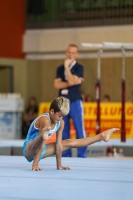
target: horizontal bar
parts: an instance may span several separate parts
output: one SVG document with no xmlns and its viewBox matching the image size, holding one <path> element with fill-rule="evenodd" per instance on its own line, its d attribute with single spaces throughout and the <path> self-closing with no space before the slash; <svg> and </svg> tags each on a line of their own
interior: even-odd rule
<svg viewBox="0 0 133 200">
<path fill-rule="evenodd" d="M 104 48 L 119 49 L 123 49 L 121 48 L 128 49 L 133 49 L 133 44 L 131 43 L 120 43 L 108 42 L 104 42 L 100 44 L 98 43 L 82 43 L 80 44 L 84 47 L 97 48 Z"/>
<path fill-rule="evenodd" d="M 120 48 L 129 49 L 133 49 L 133 44 L 131 43 L 121 43 L 107 42 L 103 42 L 103 46 L 106 48 L 118 48 L 122 49 Z"/>
<path fill-rule="evenodd" d="M 103 46 L 103 44 L 100 44 L 96 43 L 98 44 L 94 43 L 96 44 L 88 43 L 81 43 L 82 46 L 87 47 L 91 47 L 102 48 Z"/>
</svg>

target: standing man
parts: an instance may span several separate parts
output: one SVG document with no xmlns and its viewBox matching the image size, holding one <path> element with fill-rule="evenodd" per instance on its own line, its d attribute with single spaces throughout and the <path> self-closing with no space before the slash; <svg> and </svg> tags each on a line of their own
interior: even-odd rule
<svg viewBox="0 0 133 200">
<path fill-rule="evenodd" d="M 68 115 L 63 118 L 65 123 L 63 134 L 63 140 L 70 139 L 70 118 L 73 120 L 74 126 L 76 130 L 76 137 L 77 139 L 86 137 L 84 126 L 84 117 L 82 100 L 80 92 L 80 88 L 83 81 L 83 66 L 75 61 L 78 55 L 78 46 L 74 44 L 70 44 L 67 49 L 66 52 L 66 59 L 64 60 L 64 64 L 63 64 L 57 68 L 56 77 L 54 83 L 54 87 L 59 90 L 59 96 L 63 96 L 69 99 L 70 101 L 70 111 Z M 86 153 L 87 147 L 81 147 L 83 148 L 78 148 L 78 157 L 81 157 L 85 158 L 86 157 Z M 69 150 L 64 151 L 62 155 L 64 157 L 70 157 L 72 156 L 71 149 L 67 149 Z"/>
</svg>

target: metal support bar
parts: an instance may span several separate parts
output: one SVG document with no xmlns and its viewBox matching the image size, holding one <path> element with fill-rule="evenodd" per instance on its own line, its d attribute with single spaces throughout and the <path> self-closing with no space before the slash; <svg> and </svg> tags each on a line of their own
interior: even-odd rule
<svg viewBox="0 0 133 200">
<path fill-rule="evenodd" d="M 96 125 L 96 134 L 99 134 L 101 130 L 100 123 L 100 106 L 101 92 L 101 86 L 100 82 L 101 76 L 101 54 L 103 53 L 102 49 L 100 49 L 97 54 L 97 73 L 96 88 L 96 96 L 97 106 L 97 110 Z"/>
<path fill-rule="evenodd" d="M 122 49 L 122 95 L 121 99 L 122 97 L 121 101 L 122 105 L 121 118 L 121 141 L 124 142 L 126 141 L 126 128 L 125 124 L 126 125 L 125 110 L 125 102 L 126 90 L 126 86 L 125 71 L 125 50 L 122 46 L 121 51 Z"/>
</svg>

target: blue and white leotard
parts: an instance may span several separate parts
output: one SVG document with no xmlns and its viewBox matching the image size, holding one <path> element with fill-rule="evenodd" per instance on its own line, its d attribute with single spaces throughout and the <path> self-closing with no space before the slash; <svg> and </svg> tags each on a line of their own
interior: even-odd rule
<svg viewBox="0 0 133 200">
<path fill-rule="evenodd" d="M 28 133 L 25 141 L 22 148 L 23 155 L 26 157 L 26 148 L 27 144 L 35 139 L 39 134 L 39 128 L 36 128 L 35 126 L 35 122 L 42 116 L 46 116 L 50 119 L 49 113 L 45 113 L 43 114 L 38 117 L 32 122 L 28 131 Z M 50 136 L 57 131 L 59 129 L 60 125 L 60 121 L 58 121 L 55 125 L 54 129 L 50 130 L 48 134 L 48 137 L 52 137 Z M 44 148 L 40 157 L 41 160 L 45 154 L 47 146 L 45 143 Z M 26 158 L 30 163 L 32 160 L 30 160 Z"/>
</svg>

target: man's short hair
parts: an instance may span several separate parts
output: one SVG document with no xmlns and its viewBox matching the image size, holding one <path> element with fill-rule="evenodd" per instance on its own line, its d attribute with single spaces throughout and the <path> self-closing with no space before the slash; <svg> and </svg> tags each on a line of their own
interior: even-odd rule
<svg viewBox="0 0 133 200">
<path fill-rule="evenodd" d="M 78 46 L 75 44 L 69 44 L 67 48 L 68 50 L 69 47 L 73 47 L 77 48 L 77 52 L 79 50 Z"/>
</svg>

